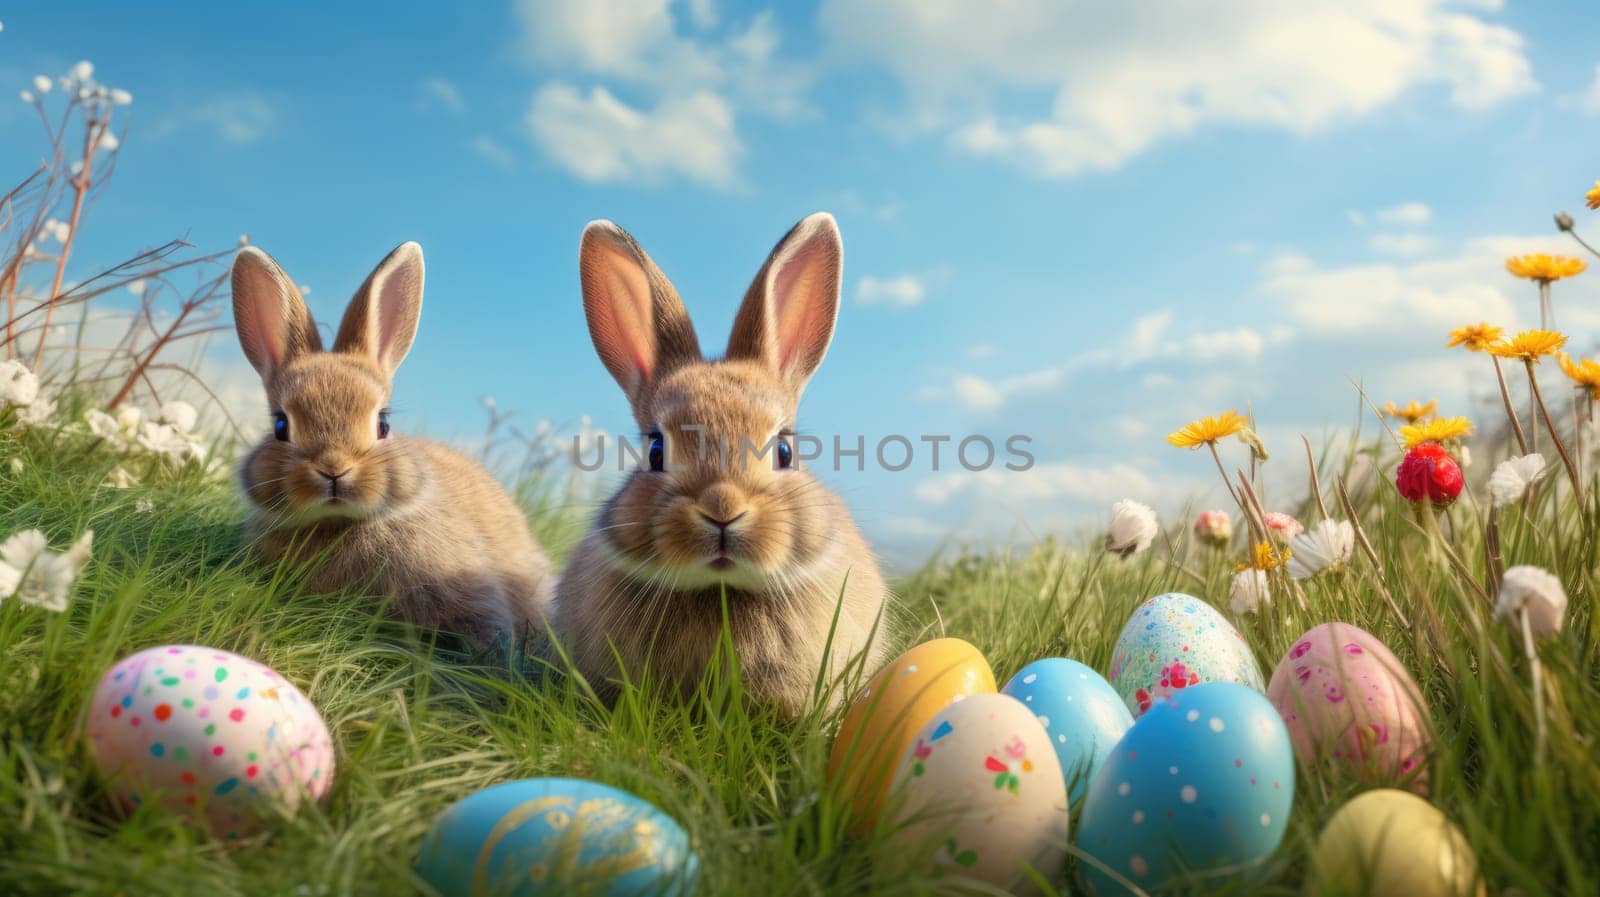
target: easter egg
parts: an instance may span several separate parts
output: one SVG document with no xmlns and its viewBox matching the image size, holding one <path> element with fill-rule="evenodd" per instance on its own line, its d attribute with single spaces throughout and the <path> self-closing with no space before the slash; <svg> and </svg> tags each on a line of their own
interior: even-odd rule
<svg viewBox="0 0 1600 897">
<path fill-rule="evenodd" d="M 1360 781 L 1377 784 L 1402 784 L 1426 795 L 1426 759 L 1431 743 L 1428 718 L 1419 687 L 1395 655 L 1371 634 L 1341 622 L 1315 626 L 1297 640 L 1275 670 L 1266 693 L 1285 720 L 1298 760 L 1308 765 L 1330 765 L 1347 772 Z"/>
<path fill-rule="evenodd" d="M 1473 852 L 1463 833 L 1430 803 L 1412 793 L 1393 789 L 1378 789 L 1363 793 L 1343 805 L 1326 824 L 1317 839 L 1307 893 L 1316 897 L 1351 894 L 1371 895 L 1375 897 L 1471 897 L 1485 893 Z"/>
<path fill-rule="evenodd" d="M 1073 802 L 1081 798 L 1094 774 L 1133 723 L 1132 717 L 1120 696 L 1095 670 L 1077 661 L 1059 658 L 1048 658 L 1030 663 L 1009 680 L 1001 692 L 1019 700 L 1034 714 L 1048 733 Z"/>
<path fill-rule="evenodd" d="M 629 793 L 595 782 L 563 778 L 539 778 L 505 782 L 470 795 L 451 806 L 436 819 L 423 841 L 416 868 L 420 877 L 443 895 L 499 895 L 505 897 L 582 894 L 597 897 L 677 897 L 694 892 L 699 866 L 686 833 L 676 822 L 653 805 Z"/>
<path fill-rule="evenodd" d="M 336 760 L 330 734 L 318 711 L 297 688 L 273 670 L 253 660 L 212 648 L 185 645 L 150 648 L 119 661 L 100 679 L 87 714 L 86 731 L 98 767 L 113 794 L 128 806 L 154 801 L 174 811 L 205 820 L 221 837 L 235 838 L 258 829 L 272 811 L 292 811 L 301 801 L 321 799 L 331 785 Z"/>
<path fill-rule="evenodd" d="M 829 755 L 829 778 L 851 801 L 853 827 L 859 832 L 874 820 L 894 772 L 894 764 L 919 729 L 938 712 L 969 695 L 995 692 L 996 684 L 989 664 L 976 647 L 958 638 L 942 638 L 916 645 L 876 673 L 847 709 Z"/>
<path fill-rule="evenodd" d="M 1024 705 L 1006 694 L 976 694 L 941 710 L 918 731 L 896 770 L 892 792 L 885 803 L 885 815 L 900 825 L 891 832 L 887 852 L 903 861 L 930 863 L 937 873 L 979 880 L 1008 891 L 1032 891 L 1030 870 L 1056 884 L 1064 871 L 1069 827 L 1066 786 L 1044 727 Z"/>
<path fill-rule="evenodd" d="M 1135 718 L 1163 699 L 1195 685 L 1210 682 L 1234 682 L 1262 692 L 1264 683 L 1256 660 L 1240 633 L 1214 608 L 1198 598 L 1180 593 L 1168 593 L 1148 599 L 1132 614 L 1115 643 L 1108 679 Z"/>
<path fill-rule="evenodd" d="M 1268 857 L 1278 847 L 1286 830 L 1294 792 L 1294 755 L 1281 717 L 1261 693 L 1240 684 L 1218 682 L 1188 687 L 1157 703 L 1134 724 L 1096 774 L 1084 802 L 1077 843 L 1081 851 L 1140 888 L 1152 892 L 1179 877 L 1209 893 Z M 1080 859 L 1078 866 L 1091 890 L 1102 897 L 1129 892 L 1095 864 Z"/>
</svg>

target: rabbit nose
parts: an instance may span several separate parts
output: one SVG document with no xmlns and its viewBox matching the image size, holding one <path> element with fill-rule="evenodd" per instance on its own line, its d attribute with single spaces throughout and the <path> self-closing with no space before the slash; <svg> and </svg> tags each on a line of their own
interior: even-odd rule
<svg viewBox="0 0 1600 897">
<path fill-rule="evenodd" d="M 720 532 L 725 532 L 729 526 L 746 516 L 749 511 L 742 511 L 730 518 L 724 519 L 719 519 L 703 511 L 699 512 L 700 517 L 717 529 Z"/>
<path fill-rule="evenodd" d="M 348 474 L 354 468 L 348 467 L 337 473 L 330 473 L 327 469 L 318 467 L 316 471 L 319 475 L 329 480 L 335 482 L 342 477 Z"/>
</svg>

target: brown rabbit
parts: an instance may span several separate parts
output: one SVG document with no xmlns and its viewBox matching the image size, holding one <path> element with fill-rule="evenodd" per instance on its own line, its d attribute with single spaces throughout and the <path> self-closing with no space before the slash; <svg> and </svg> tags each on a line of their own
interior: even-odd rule
<svg viewBox="0 0 1600 897">
<path fill-rule="evenodd" d="M 393 598 L 392 613 L 411 623 L 455 633 L 484 648 L 542 628 L 551 585 L 548 561 L 529 533 L 527 519 L 498 483 L 481 465 L 438 443 L 391 434 L 387 411 L 393 374 L 410 349 L 419 324 L 425 269 L 420 245 L 408 241 L 381 262 L 353 298 L 340 325 L 332 352 L 325 352 L 311 315 L 293 282 L 266 253 L 249 246 L 238 253 L 231 272 L 236 329 L 246 357 L 262 377 L 275 430 L 247 455 L 240 468 L 241 485 L 257 511 L 253 523 L 258 554 L 272 562 L 286 555 L 316 563 L 308 582 L 316 590 L 367 589 Z"/>
<path fill-rule="evenodd" d="M 652 675 L 687 691 L 700 680 L 721 631 L 724 588 L 732 638 L 750 695 L 792 717 L 805 711 L 819 677 L 828 684 L 862 651 L 869 670 L 881 663 L 885 639 L 875 636 L 888 597 L 876 561 L 842 501 L 797 465 L 794 438 L 798 400 L 832 340 L 839 303 L 843 249 L 833 217 L 820 212 L 801 221 L 779 242 L 744 297 L 724 359 L 704 361 L 687 312 L 672 285 L 630 235 L 606 220 L 587 225 L 580 249 L 580 274 L 588 326 L 599 357 L 626 393 L 648 448 L 648 464 L 630 473 L 574 554 L 557 588 L 552 621 L 562 645 L 591 684 L 607 692 L 622 671 L 635 678 L 648 666 Z"/>
</svg>

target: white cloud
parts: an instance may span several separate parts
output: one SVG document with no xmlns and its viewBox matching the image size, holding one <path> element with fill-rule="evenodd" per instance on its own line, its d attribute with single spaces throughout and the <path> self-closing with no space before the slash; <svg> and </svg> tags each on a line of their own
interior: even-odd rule
<svg viewBox="0 0 1600 897">
<path fill-rule="evenodd" d="M 510 150 L 500 143 L 487 135 L 478 135 L 469 144 L 469 148 L 477 155 L 495 167 L 507 171 L 513 170 L 515 163 L 515 156 Z"/>
<path fill-rule="evenodd" d="M 1456 107 L 1482 108 L 1537 89 L 1520 35 L 1487 19 L 1484 5 L 1438 0 L 1227 0 L 1174 4 L 1064 4 L 1054 0 L 1013 0 L 1002 13 L 953 0 L 890 0 L 867 7 L 844 0 L 827 0 L 821 12 L 821 29 L 838 55 L 881 65 L 905 83 L 912 101 L 911 122 L 943 131 L 964 151 L 1004 159 L 1040 176 L 1062 177 L 1115 168 L 1158 143 L 1215 126 L 1271 128 L 1304 135 L 1375 113 L 1416 88 L 1443 87 Z M 1016 114 L 1042 93 L 1053 96 L 1045 110 Z"/>
<path fill-rule="evenodd" d="M 465 112 L 466 106 L 464 96 L 455 84 L 445 78 L 433 77 L 421 81 L 418 86 L 418 107 L 425 110 L 439 108 L 454 114 Z"/>
<path fill-rule="evenodd" d="M 996 355 L 998 351 L 998 347 L 991 343 L 984 342 L 975 344 L 967 348 L 964 354 L 969 360 L 981 360 L 990 358 Z"/>
<path fill-rule="evenodd" d="M 1372 236 L 1368 242 L 1372 250 L 1384 255 L 1407 257 L 1415 257 L 1424 255 L 1434 250 L 1437 244 L 1434 239 L 1425 235 L 1412 233 L 1379 233 Z"/>
<path fill-rule="evenodd" d="M 225 142 L 237 144 L 253 143 L 268 137 L 276 127 L 281 117 L 278 105 L 261 94 L 245 90 L 209 96 L 196 101 L 183 110 L 157 119 L 150 129 L 151 136 L 158 139 L 193 130 L 206 130 Z"/>
<path fill-rule="evenodd" d="M 1175 316 L 1167 309 L 1136 318 L 1125 340 L 1119 346 L 1089 350 L 1058 364 L 995 380 L 966 373 L 955 374 L 947 388 L 933 387 L 924 391 L 923 397 L 934 401 L 952 398 L 970 411 L 994 411 L 1015 398 L 1052 391 L 1082 371 L 1098 368 L 1120 372 L 1155 362 L 1180 362 L 1188 364 L 1220 362 L 1231 368 L 1255 363 L 1269 350 L 1294 338 L 1293 329 L 1281 325 L 1265 332 L 1245 326 L 1190 333 L 1186 336 L 1168 336 Z M 1190 381 L 1196 390 L 1208 385 L 1200 381 Z M 1162 381 L 1163 388 L 1171 383 Z"/>
<path fill-rule="evenodd" d="M 923 279 L 913 274 L 902 274 L 889 277 L 863 276 L 857 283 L 855 294 L 857 300 L 863 304 L 880 304 L 901 307 L 912 307 L 920 304 L 926 298 L 926 285 Z"/>
<path fill-rule="evenodd" d="M 673 174 L 715 186 L 730 187 L 735 179 L 735 162 L 742 152 L 730 106 L 717 95 L 703 91 L 665 99 L 649 110 L 630 106 L 603 87 L 593 87 L 586 93 L 564 83 L 548 84 L 536 93 L 525 119 L 530 137 L 553 158 L 583 180 L 597 182 L 657 182 Z"/>
<path fill-rule="evenodd" d="M 809 66 L 781 55 L 782 35 L 771 11 L 756 14 L 745 22 L 722 29 L 715 5 L 699 0 L 680 5 L 664 0 L 517 0 L 513 7 L 522 27 L 521 41 L 528 60 L 542 70 L 560 72 L 562 80 L 543 85 L 534 97 L 535 113 L 558 120 L 531 130 L 536 144 L 584 180 L 650 180 L 673 174 L 723 186 L 735 182 L 739 145 L 735 118 L 746 113 L 786 119 L 811 113 L 806 97 L 815 76 Z M 665 136 L 672 142 L 665 151 L 635 145 L 618 150 L 602 145 L 599 159 L 586 159 L 556 140 L 566 137 L 587 148 L 621 131 L 631 138 Z M 593 80 L 586 95 L 572 85 L 577 74 Z M 683 164 L 674 163 L 670 155 L 682 151 L 691 155 Z M 624 102 L 618 95 L 641 98 Z M 699 128 L 709 132 L 694 140 Z"/>
<path fill-rule="evenodd" d="M 1375 212 L 1374 217 L 1379 223 L 1391 225 L 1420 225 L 1428 223 L 1432 216 L 1432 209 L 1427 205 L 1420 202 L 1412 201 Z"/>
<path fill-rule="evenodd" d="M 1527 252 L 1571 253 L 1571 245 L 1559 235 L 1489 235 L 1465 241 L 1448 251 L 1401 262 L 1370 262 L 1324 267 L 1303 254 L 1280 254 L 1264 264 L 1259 291 L 1294 322 L 1323 334 L 1367 332 L 1377 327 L 1440 335 L 1460 324 L 1483 320 L 1511 327 L 1522 321 L 1536 320 L 1536 294 L 1530 284 L 1511 277 L 1503 268 L 1505 258 Z M 1556 301 L 1558 319 L 1587 320 L 1596 303 L 1590 299 L 1574 300 L 1573 294 L 1593 296 L 1594 287 L 1581 278 L 1563 284 Z"/>
<path fill-rule="evenodd" d="M 1148 475 L 1129 465 L 1118 464 L 1102 467 L 1073 463 L 1042 463 L 1026 471 L 996 470 L 970 471 L 962 470 L 929 478 L 915 486 L 914 495 L 918 500 L 931 504 L 946 504 L 959 496 L 975 492 L 980 493 L 985 501 L 1007 506 L 1066 499 L 1090 502 L 1110 502 L 1125 498 L 1149 498 L 1157 493 L 1156 485 Z"/>
</svg>

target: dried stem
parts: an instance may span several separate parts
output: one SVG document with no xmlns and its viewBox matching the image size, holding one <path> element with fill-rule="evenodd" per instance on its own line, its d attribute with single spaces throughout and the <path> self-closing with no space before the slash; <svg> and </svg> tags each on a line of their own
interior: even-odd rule
<svg viewBox="0 0 1600 897">
<path fill-rule="evenodd" d="M 1344 478 L 1340 477 L 1337 481 L 1338 491 L 1343 508 L 1354 530 L 1358 543 L 1371 565 L 1373 576 L 1373 584 L 1395 617 L 1407 632 L 1412 632 L 1412 623 L 1402 611 L 1384 583 L 1384 568 L 1371 543 L 1366 536 L 1358 515 L 1348 493 Z"/>
<path fill-rule="evenodd" d="M 57 264 L 51 289 L 46 301 L 44 320 L 32 366 L 37 369 L 42 359 L 49 335 L 49 325 L 61 288 L 68 259 L 77 235 L 84 202 L 91 185 L 90 179 L 95 150 L 103 127 L 96 128 L 93 118 L 85 127 L 85 144 L 81 170 L 71 181 L 74 196 L 68 224 L 69 231 L 57 257 Z"/>
<path fill-rule="evenodd" d="M 1545 405 L 1536 377 L 1533 359 L 1525 359 L 1525 365 L 1531 390 L 1560 456 L 1565 466 L 1580 506 L 1582 505 L 1582 483 L 1576 468 L 1562 441 Z"/>
<path fill-rule="evenodd" d="M 1522 456 L 1530 453 L 1528 440 L 1522 428 L 1510 397 L 1507 383 L 1498 356 L 1490 355 L 1494 366 L 1506 413 L 1511 424 L 1514 435 L 1518 443 Z"/>
<path fill-rule="evenodd" d="M 1316 462 L 1309 439 L 1302 434 L 1302 439 L 1307 454 L 1311 494 L 1317 503 L 1323 519 L 1329 519 L 1330 515 L 1322 497 Z"/>
</svg>

